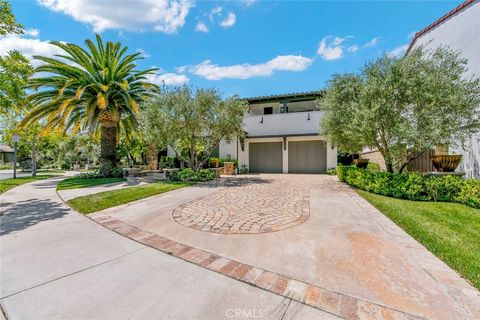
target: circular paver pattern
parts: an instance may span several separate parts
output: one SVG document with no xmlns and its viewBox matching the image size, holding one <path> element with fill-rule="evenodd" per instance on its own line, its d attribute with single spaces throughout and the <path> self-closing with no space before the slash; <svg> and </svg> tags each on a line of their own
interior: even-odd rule
<svg viewBox="0 0 480 320">
<path fill-rule="evenodd" d="M 288 180 L 288 175 L 261 175 L 261 176 L 231 177 L 225 179 L 225 187 L 215 193 L 202 197 L 176 208 L 172 214 L 175 221 L 185 226 L 203 231 L 226 234 L 251 233 L 262 233 L 282 230 L 300 224 L 309 218 L 309 207 L 308 188 L 318 180 L 318 176 L 303 176 Z"/>
</svg>

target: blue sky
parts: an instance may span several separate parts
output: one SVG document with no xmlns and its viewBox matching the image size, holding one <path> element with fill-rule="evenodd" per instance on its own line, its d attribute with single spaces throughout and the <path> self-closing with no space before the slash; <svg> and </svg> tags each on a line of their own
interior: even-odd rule
<svg viewBox="0 0 480 320">
<path fill-rule="evenodd" d="M 26 35 L 0 38 L 0 55 L 11 49 L 19 49 L 29 56 L 33 54 L 52 55 L 57 51 L 47 43 L 50 39 L 80 44 L 87 38 L 92 38 L 97 31 L 107 40 L 120 41 L 132 51 L 142 51 L 145 56 L 140 68 L 155 66 L 162 69 L 151 81 L 176 85 L 186 82 L 194 86 L 219 88 L 225 95 L 238 94 L 243 97 L 315 90 L 323 87 L 332 74 L 338 72 L 356 71 L 366 62 L 385 52 L 400 54 L 410 42 L 414 32 L 422 29 L 458 5 L 461 1 L 265 1 L 224 1 L 140 0 L 133 1 L 93 0 L 12 0 L 11 4 L 18 19 L 28 31 Z"/>
</svg>

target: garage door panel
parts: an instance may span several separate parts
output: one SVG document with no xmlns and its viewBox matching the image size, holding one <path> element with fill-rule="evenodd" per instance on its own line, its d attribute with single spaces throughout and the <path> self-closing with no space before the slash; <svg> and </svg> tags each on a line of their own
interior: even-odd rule
<svg viewBox="0 0 480 320">
<path fill-rule="evenodd" d="M 283 173 L 282 164 L 282 142 L 266 142 L 264 143 L 249 143 L 249 171 L 253 173 Z"/>
<path fill-rule="evenodd" d="M 289 173 L 322 173 L 326 171 L 326 143 L 323 141 L 290 141 L 288 145 Z"/>
</svg>

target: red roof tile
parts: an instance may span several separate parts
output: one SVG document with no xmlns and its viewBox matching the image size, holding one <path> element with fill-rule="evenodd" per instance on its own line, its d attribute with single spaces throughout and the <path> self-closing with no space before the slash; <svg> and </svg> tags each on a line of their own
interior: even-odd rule
<svg viewBox="0 0 480 320">
<path fill-rule="evenodd" d="M 451 17 L 470 6 L 474 4 L 478 0 L 467 0 L 449 12 L 439 19 L 432 23 L 428 26 L 422 30 L 416 33 L 409 46 L 407 50 L 406 51 L 405 55 L 407 55 L 414 45 L 417 39 L 423 35 L 439 25 L 447 20 Z"/>
</svg>

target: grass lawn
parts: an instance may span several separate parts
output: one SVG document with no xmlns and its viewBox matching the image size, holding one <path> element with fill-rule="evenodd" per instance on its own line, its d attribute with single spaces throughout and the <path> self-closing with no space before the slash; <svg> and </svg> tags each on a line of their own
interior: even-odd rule
<svg viewBox="0 0 480 320">
<path fill-rule="evenodd" d="M 0 182 L 0 193 L 6 192 L 8 190 L 20 185 L 27 183 L 45 179 L 50 178 L 55 176 L 57 175 L 47 174 L 41 174 L 43 175 L 38 175 L 35 177 L 19 177 L 16 179 L 11 178 L 5 179 L 1 179 Z"/>
<path fill-rule="evenodd" d="M 358 193 L 433 253 L 468 280 L 478 289 L 480 289 L 480 209 L 475 209 L 461 204 L 438 202 L 421 202 L 396 199 L 357 190 Z"/>
<path fill-rule="evenodd" d="M 59 183 L 56 190 L 62 190 L 82 188 L 94 186 L 111 183 L 118 182 L 127 181 L 123 178 L 86 178 L 76 177 L 72 177 L 64 180 Z"/>
<path fill-rule="evenodd" d="M 68 203 L 73 209 L 83 214 L 87 214 L 105 209 L 127 203 L 180 188 L 192 185 L 192 183 L 178 182 L 158 182 L 145 185 L 131 187 L 98 193 L 69 200 Z"/>
</svg>

